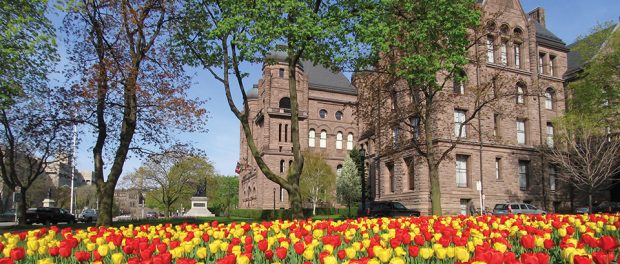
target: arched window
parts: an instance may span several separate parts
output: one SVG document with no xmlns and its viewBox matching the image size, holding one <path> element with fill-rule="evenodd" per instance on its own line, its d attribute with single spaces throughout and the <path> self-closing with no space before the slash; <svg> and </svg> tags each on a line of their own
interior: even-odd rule
<svg viewBox="0 0 620 264">
<path fill-rule="evenodd" d="M 341 176 L 343 166 L 344 165 L 338 164 L 336 168 L 337 176 Z"/>
<path fill-rule="evenodd" d="M 554 90 L 551 88 L 547 88 L 544 95 L 545 97 L 545 108 L 551 110 L 553 109 L 554 99 Z"/>
<path fill-rule="evenodd" d="M 517 90 L 516 101 L 517 104 L 524 104 L 525 102 L 525 84 L 521 82 L 520 81 L 517 85 L 516 90 Z"/>
<path fill-rule="evenodd" d="M 315 147 L 315 131 L 314 129 L 310 129 L 309 134 L 309 144 L 308 142 L 309 147 Z"/>
<path fill-rule="evenodd" d="M 323 109 L 322 108 L 319 112 L 320 119 L 321 117 L 322 119 L 326 118 L 327 114 L 327 110 Z"/>
<path fill-rule="evenodd" d="M 347 140 L 347 150 L 352 150 L 353 148 L 353 133 L 348 133 Z"/>
<path fill-rule="evenodd" d="M 487 38 L 486 42 L 487 58 L 487 63 L 493 63 L 495 62 L 494 51 L 495 53 L 494 46 L 494 38 L 492 35 L 488 35 Z"/>
<path fill-rule="evenodd" d="M 327 132 L 324 130 L 322 130 L 320 136 L 320 148 L 326 148 L 327 138 Z"/>
<path fill-rule="evenodd" d="M 342 147 L 343 133 L 339 131 L 338 130 L 336 137 L 336 149 L 342 149 Z"/>
<path fill-rule="evenodd" d="M 279 108 L 290 109 L 291 107 L 290 98 L 288 97 L 284 97 L 280 99 L 279 104 Z"/>
<path fill-rule="evenodd" d="M 454 75 L 455 75 L 453 79 L 453 90 L 455 94 L 463 95 L 464 94 L 465 86 L 466 73 L 462 70 L 458 70 Z"/>
<path fill-rule="evenodd" d="M 508 25 L 506 24 L 502 24 L 500 27 L 500 31 L 502 35 L 509 35 L 510 29 Z"/>
<path fill-rule="evenodd" d="M 337 111 L 335 114 L 336 121 L 337 120 L 342 120 L 343 116 L 343 113 L 341 111 Z"/>
</svg>

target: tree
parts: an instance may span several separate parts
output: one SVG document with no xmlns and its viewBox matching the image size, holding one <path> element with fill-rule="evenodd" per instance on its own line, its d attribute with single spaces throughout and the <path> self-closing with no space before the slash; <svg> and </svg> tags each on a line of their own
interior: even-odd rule
<svg viewBox="0 0 620 264">
<path fill-rule="evenodd" d="M 313 212 L 315 216 L 318 203 L 331 201 L 333 196 L 336 177 L 335 173 L 331 167 L 324 160 L 320 153 L 306 152 L 304 154 L 304 167 L 300 181 L 300 191 L 303 199 L 312 204 Z"/>
<path fill-rule="evenodd" d="M 54 27 L 46 16 L 48 1 L 38 0 L 17 0 L 13 1 L 5 1 L 0 7 L 0 59 L 1 63 L 0 68 L 0 107 L 4 108 L 14 103 L 13 96 L 22 96 L 26 89 L 47 86 L 47 76 L 52 70 L 52 66 L 58 59 L 56 48 Z"/>
<path fill-rule="evenodd" d="M 482 14 L 474 0 L 439 1 L 382 1 L 374 8 L 364 13 L 364 19 L 356 32 L 363 42 L 370 43 L 372 52 L 354 77 L 354 83 L 358 90 L 358 107 L 357 116 L 364 128 L 375 132 L 379 150 L 385 153 L 407 148 L 412 149 L 416 157 L 426 163 L 429 177 L 432 209 L 432 214 L 442 215 L 439 167 L 442 162 L 449 159 L 452 151 L 465 137 L 465 127 L 474 127 L 473 121 L 486 118 L 482 113 L 488 109 L 511 115 L 504 108 L 512 104 L 506 102 L 515 96 L 515 78 L 496 69 L 484 68 L 486 55 L 477 45 L 487 34 L 496 29 L 493 24 L 484 22 L 493 19 L 498 14 Z M 452 113 L 445 110 L 457 107 L 467 108 L 459 119 L 459 127 L 455 130 Z M 462 85 L 467 85 L 467 92 L 458 97 L 455 88 Z M 476 132 L 481 138 L 486 132 L 480 126 Z M 409 140 L 405 140 L 404 134 L 414 135 Z"/>
<path fill-rule="evenodd" d="M 189 156 L 185 154 L 172 152 L 169 152 L 158 155 L 151 155 L 146 163 L 135 171 L 132 175 L 128 176 L 134 183 L 134 185 L 142 190 L 150 190 L 146 197 L 146 202 L 149 206 L 163 209 L 166 216 L 170 216 L 171 209 L 174 207 L 189 206 L 188 202 L 192 196 L 197 193 L 197 189 L 201 186 L 213 186 L 214 169 L 212 165 L 204 158 L 197 156 Z"/>
<path fill-rule="evenodd" d="M 177 140 L 175 136 L 182 132 L 203 131 L 206 111 L 202 107 L 203 101 L 193 98 L 188 98 L 186 94 L 190 84 L 183 71 L 182 66 L 171 53 L 167 41 L 169 36 L 167 26 L 170 20 L 174 18 L 175 2 L 166 0 L 148 1 L 131 0 L 93 1 L 71 1 L 64 22 L 70 44 L 70 57 L 76 66 L 66 73 L 73 84 L 65 89 L 67 108 L 74 114 L 77 121 L 87 125 L 92 129 L 94 140 L 93 151 L 94 169 L 93 176 L 99 199 L 99 210 L 98 225 L 111 225 L 114 190 L 121 174 L 127 157 L 132 154 L 154 153 Z M 105 161 L 111 161 L 107 167 Z"/>
<path fill-rule="evenodd" d="M 299 116 L 297 86 L 298 68 L 301 58 L 311 63 L 320 64 L 334 68 L 345 60 L 349 47 L 351 27 L 356 21 L 351 11 L 345 5 L 356 1 L 323 1 L 319 0 L 307 1 L 288 0 L 280 1 L 261 0 L 257 1 L 202 1 L 194 0 L 187 3 L 184 8 L 183 19 L 176 25 L 178 30 L 177 45 L 179 51 L 185 55 L 185 61 L 192 66 L 201 66 L 208 70 L 224 87 L 227 101 L 231 110 L 240 122 L 250 151 L 262 173 L 270 180 L 287 190 L 291 209 L 295 218 L 302 218 L 302 201 L 299 189 L 300 177 L 304 163 L 299 140 Z M 293 163 L 285 178 L 280 177 L 269 168 L 262 156 L 263 152 L 257 148 L 250 125 L 249 107 L 247 101 L 244 79 L 248 73 L 241 68 L 246 63 L 274 63 L 274 61 L 263 61 L 267 52 L 280 52 L 285 54 L 285 60 L 288 65 L 288 75 Z M 241 110 L 235 103 L 231 90 L 231 85 L 237 85 L 243 101 Z"/>
<path fill-rule="evenodd" d="M 239 178 L 236 176 L 216 176 L 214 179 L 214 185 L 207 189 L 208 202 L 208 206 L 210 211 L 217 215 L 221 215 L 228 216 L 231 209 L 235 208 L 239 201 Z"/>
<path fill-rule="evenodd" d="M 588 195 L 588 204 L 591 211 L 592 208 L 592 196 L 595 192 L 608 189 L 618 182 L 614 177 L 620 173 L 620 138 L 607 134 L 605 130 L 600 128 L 600 119 L 586 115 L 577 115 L 573 113 L 555 122 L 555 127 L 558 127 L 557 132 L 554 136 L 554 147 L 543 149 L 549 162 L 558 168 L 561 172 L 558 179 L 571 185 Z"/>
<path fill-rule="evenodd" d="M 351 155 L 347 155 L 345 159 L 341 173 L 336 180 L 336 190 L 338 199 L 340 203 L 346 204 L 349 210 L 349 215 L 351 212 L 351 205 L 356 203 L 361 200 L 361 179 L 359 175 L 358 169 L 356 164 L 351 157 Z"/>
</svg>

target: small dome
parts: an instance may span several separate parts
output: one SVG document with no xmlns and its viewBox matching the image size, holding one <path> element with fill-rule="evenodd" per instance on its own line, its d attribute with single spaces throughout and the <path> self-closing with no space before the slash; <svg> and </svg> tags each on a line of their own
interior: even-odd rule
<svg viewBox="0 0 620 264">
<path fill-rule="evenodd" d="M 253 87 L 247 91 L 246 92 L 247 99 L 257 99 L 258 97 L 258 87 L 257 85 L 253 85 Z"/>
<path fill-rule="evenodd" d="M 277 50 L 273 51 L 269 51 L 265 57 L 265 62 L 274 63 L 288 63 L 287 60 L 288 55 L 287 55 L 286 51 L 282 50 Z M 300 59 L 298 62 L 298 66 L 302 69 L 304 68 L 303 64 Z"/>
</svg>

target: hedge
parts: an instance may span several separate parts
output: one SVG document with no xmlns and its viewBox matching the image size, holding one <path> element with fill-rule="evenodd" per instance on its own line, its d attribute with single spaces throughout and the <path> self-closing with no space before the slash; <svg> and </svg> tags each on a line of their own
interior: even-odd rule
<svg viewBox="0 0 620 264">
<path fill-rule="evenodd" d="M 230 212 L 230 216 L 255 219 L 265 220 L 278 219 L 291 219 L 292 214 L 290 209 L 276 209 L 275 211 L 272 209 L 231 209 Z M 316 208 L 316 215 L 339 215 L 345 217 L 349 217 L 349 212 L 347 208 L 342 209 L 338 208 Z M 312 209 L 304 208 L 303 211 L 304 217 L 312 217 Z M 351 208 L 351 217 L 357 216 L 357 209 Z"/>
</svg>

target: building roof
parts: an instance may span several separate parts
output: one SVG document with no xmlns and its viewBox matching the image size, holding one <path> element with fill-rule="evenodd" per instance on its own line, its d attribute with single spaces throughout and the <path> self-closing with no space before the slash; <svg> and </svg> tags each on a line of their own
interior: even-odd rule
<svg viewBox="0 0 620 264">
<path fill-rule="evenodd" d="M 565 74 L 566 77 L 569 78 L 577 72 L 582 69 L 585 63 L 589 60 L 591 56 L 582 54 L 574 47 L 576 47 L 583 43 L 585 43 L 590 46 L 598 46 L 600 49 L 608 38 L 608 36 L 601 38 L 592 37 L 596 34 L 604 34 L 609 35 L 620 27 L 620 23 L 592 34 L 584 38 L 580 39 L 573 43 L 567 47 L 571 50 L 567 55 L 567 70 Z"/>
<path fill-rule="evenodd" d="M 558 37 L 537 21 L 534 21 L 535 28 L 536 32 L 537 42 L 542 45 L 557 49 L 562 50 L 568 51 L 568 48 L 567 48 L 565 43 Z"/>
<path fill-rule="evenodd" d="M 333 92 L 355 95 L 357 94 L 357 90 L 352 86 L 350 82 L 342 72 L 335 72 L 320 65 L 316 65 L 309 61 L 302 61 L 305 66 L 304 71 L 308 74 L 309 78 L 309 89 Z"/>
</svg>

